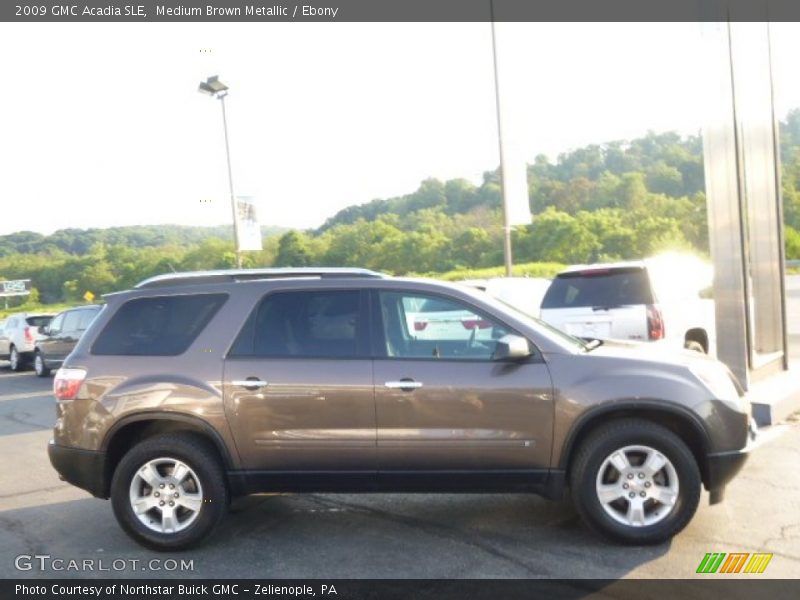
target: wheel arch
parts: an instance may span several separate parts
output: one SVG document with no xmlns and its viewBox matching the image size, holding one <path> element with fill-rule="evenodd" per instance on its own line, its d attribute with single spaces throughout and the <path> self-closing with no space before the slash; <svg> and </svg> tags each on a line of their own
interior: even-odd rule
<svg viewBox="0 0 800 600">
<path fill-rule="evenodd" d="M 710 344 L 708 334 L 705 328 L 697 327 L 687 330 L 684 336 L 684 342 L 691 341 L 695 341 L 702 345 L 705 352 L 708 353 Z"/>
<path fill-rule="evenodd" d="M 659 401 L 650 401 L 636 400 L 625 402 L 616 402 L 612 405 L 602 406 L 589 410 L 580 417 L 567 434 L 561 451 L 557 468 L 569 474 L 574 456 L 581 443 L 594 431 L 612 421 L 629 418 L 635 418 L 649 421 L 662 426 L 674 433 L 688 446 L 696 461 L 704 484 L 708 482 L 708 470 L 706 457 L 711 446 L 709 435 L 699 418 L 688 410 L 676 405 L 667 405 Z"/>
<path fill-rule="evenodd" d="M 112 477 L 117 466 L 127 450 L 135 444 L 156 435 L 167 433 L 185 432 L 194 434 L 206 440 L 214 449 L 220 458 L 223 469 L 227 472 L 234 468 L 233 459 L 222 437 L 209 423 L 198 417 L 176 413 L 146 413 L 132 415 L 120 420 L 108 431 L 99 450 L 105 453 L 105 466 L 104 489 L 108 493 Z"/>
</svg>

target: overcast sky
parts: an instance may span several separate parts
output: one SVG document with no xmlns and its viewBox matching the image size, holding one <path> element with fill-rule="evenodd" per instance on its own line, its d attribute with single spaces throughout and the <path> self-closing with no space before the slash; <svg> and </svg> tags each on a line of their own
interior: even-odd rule
<svg viewBox="0 0 800 600">
<path fill-rule="evenodd" d="M 315 227 L 344 206 L 412 192 L 425 177 L 480 179 L 482 172 L 499 165 L 490 24 L 334 24 L 322 23 L 104 24 L 1 23 L 0 42 L 5 87 L 0 106 L 0 234 L 26 229 L 48 233 L 60 228 L 169 223 L 208 225 L 230 222 L 220 103 L 195 91 L 200 80 L 215 73 L 232 88 L 227 103 L 236 193 L 257 196 L 262 224 Z M 500 24 L 499 31 L 506 88 L 521 109 L 519 138 L 529 162 L 540 152 L 551 156 L 582 145 L 640 136 L 648 130 L 699 133 L 702 116 L 698 98 L 702 94 L 701 35 L 699 24 L 572 24 Z M 798 53 L 797 24 L 775 25 L 776 69 L 782 87 L 778 110 L 800 105 L 800 91 L 793 63 Z"/>
</svg>

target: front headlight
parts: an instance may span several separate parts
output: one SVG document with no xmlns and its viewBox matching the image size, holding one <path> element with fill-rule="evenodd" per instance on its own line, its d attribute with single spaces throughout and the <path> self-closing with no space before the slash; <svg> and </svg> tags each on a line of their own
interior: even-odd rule
<svg viewBox="0 0 800 600">
<path fill-rule="evenodd" d="M 738 407 L 741 405 L 741 395 L 730 373 L 722 365 L 712 363 L 705 365 L 693 365 L 689 367 L 691 371 L 703 384 L 716 399 L 724 401 Z"/>
</svg>

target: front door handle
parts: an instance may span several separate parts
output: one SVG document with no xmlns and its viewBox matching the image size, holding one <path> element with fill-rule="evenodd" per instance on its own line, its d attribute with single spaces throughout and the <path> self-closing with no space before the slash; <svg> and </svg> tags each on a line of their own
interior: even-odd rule
<svg viewBox="0 0 800 600">
<path fill-rule="evenodd" d="M 268 382 L 259 379 L 255 377 L 250 377 L 244 380 L 234 380 L 230 383 L 235 386 L 243 387 L 248 390 L 255 390 L 268 385 Z"/>
<path fill-rule="evenodd" d="M 412 391 L 419 388 L 423 388 L 423 383 L 409 379 L 402 379 L 398 381 L 389 381 L 385 382 L 385 387 L 391 389 L 399 389 L 402 391 Z"/>
</svg>

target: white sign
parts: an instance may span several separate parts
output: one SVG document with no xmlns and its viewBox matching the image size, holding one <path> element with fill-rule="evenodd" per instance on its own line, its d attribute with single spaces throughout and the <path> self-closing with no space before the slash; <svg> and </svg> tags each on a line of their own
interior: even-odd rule
<svg viewBox="0 0 800 600">
<path fill-rule="evenodd" d="M 528 79 L 529 73 L 524 72 L 520 66 L 526 63 L 514 54 L 513 39 L 509 36 L 515 31 L 505 23 L 493 23 L 493 27 L 496 58 L 495 66 L 496 70 L 497 104 L 503 198 L 503 203 L 507 225 L 530 225 L 531 219 L 528 190 L 527 169 L 523 145 L 520 137 L 524 129 L 524 113 L 529 108 L 522 104 L 523 93 L 514 88 Z"/>
<path fill-rule="evenodd" d="M 0 282 L 0 297 L 17 296 L 30 294 L 31 284 L 30 280 L 14 280 L 10 281 L 4 281 Z"/>
<path fill-rule="evenodd" d="M 238 251 L 255 251 L 262 250 L 262 241 L 260 225 L 258 220 L 255 202 L 253 198 L 248 196 L 237 196 L 237 209 L 236 213 L 239 244 Z"/>
</svg>

